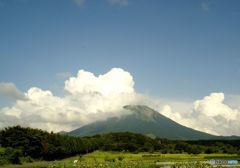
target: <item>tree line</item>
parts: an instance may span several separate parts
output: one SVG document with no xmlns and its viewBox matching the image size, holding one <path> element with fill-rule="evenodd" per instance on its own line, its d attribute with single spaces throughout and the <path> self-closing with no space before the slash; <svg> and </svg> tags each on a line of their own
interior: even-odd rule
<svg viewBox="0 0 240 168">
<path fill-rule="evenodd" d="M 30 161 L 34 159 L 41 160 L 55 160 L 77 155 L 82 155 L 96 150 L 111 151 L 130 152 L 134 153 L 143 152 L 177 153 L 189 153 L 193 154 L 206 153 L 236 153 L 240 154 L 240 140 L 210 140 L 188 141 L 172 140 L 157 138 L 153 138 L 140 134 L 127 132 L 113 133 L 84 137 L 77 137 L 55 133 L 51 133 L 38 129 L 26 128 L 19 126 L 15 126 L 9 127 L 0 130 L 0 165 L 6 163 L 20 163 L 23 161 Z"/>
</svg>

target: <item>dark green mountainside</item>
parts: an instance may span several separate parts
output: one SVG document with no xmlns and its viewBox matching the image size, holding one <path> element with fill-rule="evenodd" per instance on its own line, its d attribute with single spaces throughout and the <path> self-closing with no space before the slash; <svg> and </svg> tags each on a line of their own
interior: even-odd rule
<svg viewBox="0 0 240 168">
<path fill-rule="evenodd" d="M 219 139 L 219 137 L 192 129 L 181 125 L 166 117 L 146 106 L 136 105 L 129 105 L 123 107 L 133 113 L 125 116 L 120 117 L 116 117 L 110 118 L 104 121 L 101 121 L 90 124 L 69 132 L 69 135 L 82 136 L 89 136 L 99 134 L 114 132 L 124 132 L 128 131 L 130 132 L 139 133 L 151 136 L 156 136 L 162 138 L 172 139 L 185 140 L 211 139 Z"/>
</svg>

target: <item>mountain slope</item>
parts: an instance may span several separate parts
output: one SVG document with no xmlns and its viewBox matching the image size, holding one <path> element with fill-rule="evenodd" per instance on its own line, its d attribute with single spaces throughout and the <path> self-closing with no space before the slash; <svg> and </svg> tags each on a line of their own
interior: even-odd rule
<svg viewBox="0 0 240 168">
<path fill-rule="evenodd" d="M 183 126 L 164 116 L 150 108 L 146 106 L 136 105 L 127 105 L 129 106 L 124 106 L 124 108 L 131 111 L 132 113 L 126 116 L 110 118 L 105 121 L 101 121 L 90 124 L 69 132 L 70 135 L 81 136 L 87 136 L 112 132 L 123 132 L 127 131 L 131 132 L 140 133 L 148 135 L 171 139 L 185 139 L 189 140 L 206 139 L 217 139 L 217 136 L 212 135 L 205 133 Z"/>
</svg>

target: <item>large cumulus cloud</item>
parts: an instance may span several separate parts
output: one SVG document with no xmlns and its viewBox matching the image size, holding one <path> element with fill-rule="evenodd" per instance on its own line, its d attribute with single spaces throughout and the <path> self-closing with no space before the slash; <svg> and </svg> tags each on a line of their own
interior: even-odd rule
<svg viewBox="0 0 240 168">
<path fill-rule="evenodd" d="M 0 127 L 20 124 L 24 126 L 29 126 L 57 132 L 63 130 L 68 131 L 98 120 L 103 120 L 112 116 L 119 116 L 129 114 L 122 107 L 129 104 L 144 104 L 158 111 L 162 114 L 183 125 L 202 131 L 218 135 L 240 135 L 240 122 L 238 121 L 240 117 L 240 107 L 239 96 L 236 95 L 226 96 L 222 93 L 213 93 L 201 99 L 191 102 L 176 101 L 157 98 L 138 93 L 134 90 L 134 81 L 132 75 L 128 72 L 119 68 L 114 68 L 102 75 L 97 76 L 90 72 L 83 70 L 79 70 L 76 76 L 69 77 L 65 82 L 64 89 L 65 93 L 63 97 L 56 96 L 49 90 L 45 90 L 35 87 L 28 89 L 25 93 L 21 93 L 13 83 L 4 83 L 0 84 L 0 89 L 2 96 L 15 98 L 17 100 L 13 106 L 0 108 Z"/>
<path fill-rule="evenodd" d="M 166 116 L 186 126 L 205 132 L 217 135 L 229 135 L 227 136 L 236 135 L 240 135 L 240 121 L 239 123 L 240 115 L 240 106 L 234 108 L 225 103 L 232 101 L 236 106 L 236 100 L 231 95 L 231 100 L 225 101 L 225 97 L 224 93 L 218 92 L 220 93 L 211 93 L 211 94 L 193 102 L 194 103 L 178 102 L 171 102 L 168 103 L 172 106 L 166 106 L 162 113 Z M 234 96 L 236 98 L 239 96 Z M 237 103 L 240 105 L 240 102 Z"/>
<path fill-rule="evenodd" d="M 195 120 L 194 124 L 200 129 L 205 130 L 208 132 L 223 135 L 239 135 L 240 125 L 239 118 L 240 120 L 240 112 L 239 108 L 232 108 L 224 102 L 225 98 L 225 97 L 224 93 L 212 93 L 212 94 L 194 102 L 194 107 L 192 112 L 192 116 Z"/>
<path fill-rule="evenodd" d="M 134 90 L 134 82 L 131 74 L 119 68 L 114 68 L 105 74 L 96 76 L 92 73 L 82 70 L 79 71 L 76 77 L 71 77 L 65 81 L 64 89 L 66 93 L 63 97 L 54 96 L 52 92 L 48 90 L 42 90 L 41 88 L 33 87 L 23 94 L 26 99 L 18 99 L 14 106 L 1 108 L 0 111 L 1 118 L 0 119 L 0 126 L 4 126 L 16 124 L 27 125 L 48 130 L 58 131 L 65 130 L 67 131 L 97 120 L 102 120 L 108 117 L 121 115 L 126 113 L 122 108 L 123 105 L 130 104 L 134 104 L 136 101 L 136 94 Z M 8 119 L 6 123 L 5 117 Z"/>
</svg>

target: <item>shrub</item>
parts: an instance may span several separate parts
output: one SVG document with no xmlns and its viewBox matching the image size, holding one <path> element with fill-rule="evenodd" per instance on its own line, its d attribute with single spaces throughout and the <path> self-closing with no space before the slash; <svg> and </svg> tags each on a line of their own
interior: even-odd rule
<svg viewBox="0 0 240 168">
<path fill-rule="evenodd" d="M 28 156 L 24 157 L 20 157 L 20 162 L 23 163 L 32 163 L 34 160 L 32 157 Z"/>
<path fill-rule="evenodd" d="M 10 148 L 12 147 L 7 147 L 5 152 L 5 156 L 6 160 L 7 160 L 11 163 L 16 164 L 21 164 L 20 158 L 22 155 L 22 151 L 18 149 Z"/>
<path fill-rule="evenodd" d="M 124 156 L 120 155 L 119 157 L 118 155 L 118 160 L 121 161 L 124 159 Z"/>
<path fill-rule="evenodd" d="M 115 158 L 107 156 L 103 159 L 106 161 L 111 162 L 115 162 Z"/>
<path fill-rule="evenodd" d="M 3 165 L 8 163 L 8 160 L 5 158 L 0 156 L 0 165 Z"/>
</svg>

